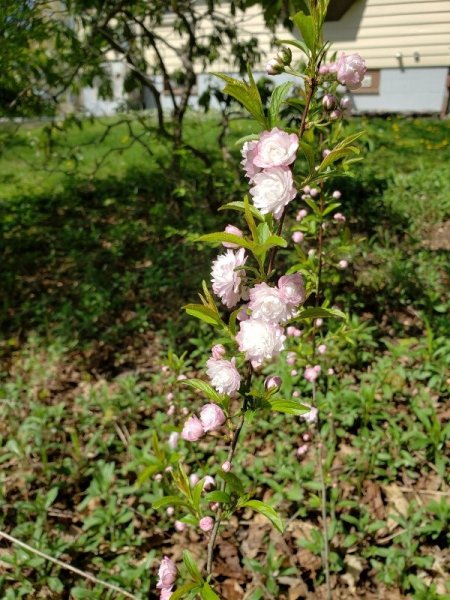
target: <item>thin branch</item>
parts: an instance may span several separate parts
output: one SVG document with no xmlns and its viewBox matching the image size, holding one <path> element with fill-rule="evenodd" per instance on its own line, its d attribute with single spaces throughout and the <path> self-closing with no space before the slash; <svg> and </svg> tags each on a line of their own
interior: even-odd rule
<svg viewBox="0 0 450 600">
<path fill-rule="evenodd" d="M 99 579 L 90 573 L 81 570 L 71 565 L 53 557 L 41 551 L 34 548 L 12 536 L 0 530 L 0 538 L 3 538 L 16 545 L 44 559 L 57 565 L 62 568 L 70 571 L 96 584 L 107 588 L 127 598 L 134 600 L 139 600 L 138 597 L 113 584 L 104 581 Z"/>
</svg>

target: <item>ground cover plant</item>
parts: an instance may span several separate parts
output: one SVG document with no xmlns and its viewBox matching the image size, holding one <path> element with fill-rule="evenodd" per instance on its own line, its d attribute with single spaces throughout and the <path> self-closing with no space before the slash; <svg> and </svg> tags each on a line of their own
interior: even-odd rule
<svg viewBox="0 0 450 600">
<path fill-rule="evenodd" d="M 183 550 L 188 549 L 202 567 L 204 537 L 197 527 L 180 525 L 173 514 L 154 510 L 153 505 L 170 491 L 167 479 L 155 478 L 164 465 L 177 464 L 182 455 L 192 479 L 226 461 L 226 445 L 219 440 L 201 442 L 194 452 L 170 436 L 181 429 L 187 413 L 202 406 L 197 395 L 177 382 L 180 375 L 196 379 L 208 357 L 212 339 L 208 325 L 199 328 L 176 316 L 181 303 L 195 302 L 195 291 L 209 274 L 211 254 L 197 252 L 192 233 L 219 229 L 229 222 L 202 203 L 206 191 L 191 184 L 202 180 L 201 165 L 185 164 L 186 189 L 125 166 L 123 177 L 102 179 L 100 170 L 95 177 L 80 182 L 60 176 L 61 191 L 29 190 L 2 198 L 3 304 L 1 457 L 1 530 L 47 553 L 140 597 L 154 597 L 159 561 L 167 552 L 180 565 Z M 443 598 L 447 593 L 449 515 L 447 454 L 449 433 L 447 316 L 449 183 L 443 166 L 448 159 L 448 123 L 424 119 L 395 119 L 348 123 L 349 131 L 367 129 L 362 143 L 369 159 L 359 166 L 358 177 L 336 181 L 345 220 L 333 224 L 344 238 L 354 235 L 345 248 L 346 268 L 330 271 L 331 304 L 351 313 L 343 340 L 334 327 L 320 326 L 319 335 L 327 350 L 318 359 L 323 371 L 334 368 L 318 391 L 327 443 L 323 450 L 327 472 L 331 585 L 334 598 Z M 280 413 L 261 420 L 236 455 L 234 472 L 262 499 L 280 512 L 287 525 L 283 538 L 250 506 L 233 518 L 217 549 L 216 592 L 227 598 L 326 598 L 321 556 L 321 512 L 311 425 Z M 0 550 L 0 590 L 4 598 L 108 598 L 116 593 L 4 541 Z M 241 200 L 246 186 L 233 166 L 224 167 L 217 153 L 217 180 L 230 195 L 224 201 Z M 312 384 L 283 362 L 281 394 L 307 396 Z M 313 232 L 311 219 L 287 221 L 297 239 L 298 260 Z M 239 160 L 233 141 L 248 133 L 248 122 L 235 123 L 229 151 Z M 176 396 L 176 428 L 168 414 Z M 163 226 L 164 235 L 156 233 L 155 220 Z M 281 264 L 293 264 L 280 251 Z M 162 294 L 168 305 L 159 307 Z"/>
</svg>

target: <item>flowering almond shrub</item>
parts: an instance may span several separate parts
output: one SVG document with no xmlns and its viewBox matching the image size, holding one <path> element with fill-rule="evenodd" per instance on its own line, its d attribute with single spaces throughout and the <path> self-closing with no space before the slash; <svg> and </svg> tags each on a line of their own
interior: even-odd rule
<svg viewBox="0 0 450 600">
<path fill-rule="evenodd" d="M 203 574 L 189 553 L 184 553 L 183 581 L 176 588 L 177 568 L 167 556 L 161 563 L 158 586 L 163 598 L 220 598 L 214 590 L 214 551 L 219 532 L 231 515 L 245 508 L 261 513 L 282 533 L 283 521 L 273 507 L 254 497 L 234 471 L 235 453 L 249 414 L 274 411 L 301 418 L 318 432 L 313 441 L 307 433 L 296 453 L 299 459 L 316 443 L 321 493 L 323 532 L 323 559 L 329 597 L 331 597 L 327 523 L 327 499 L 319 424 L 321 415 L 315 390 L 321 378 L 334 376 L 332 367 L 326 368 L 327 345 L 323 332 L 325 318 L 346 320 L 345 314 L 336 308 L 330 308 L 323 285 L 325 271 L 331 270 L 336 274 L 349 266 L 344 245 L 326 244 L 326 237 L 336 238 L 345 223 L 345 215 L 336 211 L 340 206 L 340 192 L 332 189 L 330 181 L 335 174 L 347 173 L 359 150 L 353 145 L 359 134 L 344 138 L 340 120 L 348 102 L 339 97 L 340 86 L 356 89 L 361 83 L 365 70 L 364 61 L 357 55 L 341 55 L 337 61 L 326 62 L 329 45 L 321 39 L 328 0 L 310 1 L 308 14 L 299 11 L 292 19 L 304 39 L 283 41 L 302 53 L 299 58 L 308 64 L 301 70 L 294 69 L 291 50 L 284 46 L 268 64 L 267 71 L 272 74 L 285 72 L 302 82 L 298 93 L 290 95 L 292 82 L 283 83 L 275 88 L 266 113 L 250 70 L 247 83 L 219 74 L 226 83 L 225 91 L 241 103 L 255 120 L 260 132 L 242 140 L 242 167 L 249 184 L 248 193 L 243 199 L 221 207 L 239 217 L 222 231 L 201 236 L 199 241 L 225 247 L 211 265 L 211 286 L 204 282 L 200 303 L 185 306 L 186 312 L 216 328 L 217 338 L 206 364 L 207 380 L 183 378 L 179 384 L 190 386 L 206 398 L 205 404 L 186 418 L 180 436 L 191 446 L 211 433 L 227 442 L 227 460 L 202 479 L 188 476 L 182 464 L 166 465 L 164 477 L 176 491 L 154 503 L 155 508 L 165 507 L 174 517 L 175 528 L 181 532 L 185 526 L 196 527 L 205 537 L 206 570 Z M 300 398 L 298 392 L 282 396 L 281 363 L 289 366 L 291 379 L 302 377 L 308 384 L 308 395 Z M 283 106 L 289 107 L 289 127 L 279 114 Z M 171 448 L 176 448 L 178 441 L 173 432 L 168 442 Z M 258 426 L 254 417 L 252 427 Z"/>
</svg>

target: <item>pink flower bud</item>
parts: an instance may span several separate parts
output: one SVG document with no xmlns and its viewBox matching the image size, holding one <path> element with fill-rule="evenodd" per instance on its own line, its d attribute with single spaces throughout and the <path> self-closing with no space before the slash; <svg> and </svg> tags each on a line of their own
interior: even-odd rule
<svg viewBox="0 0 450 600">
<path fill-rule="evenodd" d="M 173 468 L 172 466 L 168 466 L 163 470 L 167 473 L 168 473 L 172 472 Z"/>
<path fill-rule="evenodd" d="M 336 213 L 333 218 L 337 222 L 344 222 L 346 221 L 346 217 L 341 213 Z"/>
<path fill-rule="evenodd" d="M 294 243 L 298 244 L 302 242 L 304 240 L 304 236 L 303 232 L 297 231 L 295 231 L 292 235 L 292 239 Z"/>
<path fill-rule="evenodd" d="M 326 352 L 327 348 L 328 347 L 324 344 L 320 344 L 317 349 L 319 354 L 324 354 Z"/>
<path fill-rule="evenodd" d="M 307 442 L 310 441 L 311 437 L 309 433 L 304 433 L 302 437 L 303 441 Z"/>
<path fill-rule="evenodd" d="M 177 446 L 179 438 L 179 433 L 177 432 L 172 432 L 169 437 L 168 442 L 170 448 L 175 449 Z"/>
<path fill-rule="evenodd" d="M 348 261 L 344 259 L 342 260 L 340 260 L 338 264 L 338 268 L 342 270 L 346 269 L 348 266 Z"/>
<path fill-rule="evenodd" d="M 308 212 L 307 210 L 303 209 L 302 209 L 297 213 L 296 218 L 297 221 L 300 221 L 307 216 Z"/>
<path fill-rule="evenodd" d="M 328 65 L 324 64 L 319 67 L 319 74 L 322 75 L 326 75 L 329 73 L 329 69 Z"/>
<path fill-rule="evenodd" d="M 316 372 L 319 373 L 321 372 L 321 367 L 320 365 L 316 365 L 313 367 Z"/>
<path fill-rule="evenodd" d="M 313 198 L 318 196 L 320 192 L 320 190 L 316 188 L 312 188 L 310 191 L 310 196 L 313 197 Z"/>
<path fill-rule="evenodd" d="M 349 108 L 350 107 L 352 102 L 350 97 L 348 96 L 344 96 L 340 101 L 340 105 L 341 109 L 345 110 Z"/>
<path fill-rule="evenodd" d="M 189 480 L 191 487 L 193 487 L 197 484 L 199 480 L 199 476 L 195 473 L 193 473 L 189 476 Z"/>
<path fill-rule="evenodd" d="M 158 576 L 159 578 L 156 587 L 160 589 L 168 588 L 173 585 L 176 579 L 177 574 L 177 570 L 175 565 L 172 560 L 165 555 L 159 567 Z"/>
<path fill-rule="evenodd" d="M 308 381 L 312 383 L 318 378 L 319 374 L 319 372 L 313 367 L 307 367 L 304 372 L 304 378 Z"/>
<path fill-rule="evenodd" d="M 243 232 L 238 228 L 230 224 L 225 227 L 225 232 L 228 233 L 241 237 L 243 237 Z M 230 242 L 222 242 L 222 245 L 226 248 L 236 249 L 240 247 L 238 244 Z"/>
<path fill-rule="evenodd" d="M 185 416 L 187 416 L 189 413 L 189 409 L 187 407 L 183 407 L 181 410 L 181 413 Z"/>
<path fill-rule="evenodd" d="M 166 412 L 166 414 L 169 416 L 173 416 L 175 414 L 176 410 L 175 405 L 171 404 Z"/>
<path fill-rule="evenodd" d="M 218 502 L 214 502 L 209 505 L 210 510 L 214 512 L 216 512 L 219 508 L 220 504 Z"/>
<path fill-rule="evenodd" d="M 166 394 L 166 397 L 165 395 L 167 401 L 170 402 L 174 399 L 174 394 L 171 392 L 170 392 Z"/>
<path fill-rule="evenodd" d="M 163 588 L 161 589 L 161 593 L 159 599 L 160 600 L 170 600 L 170 599 L 172 596 L 172 586 L 168 588 Z"/>
<path fill-rule="evenodd" d="M 286 335 L 289 337 L 294 337 L 295 334 L 294 333 L 296 328 L 293 326 L 288 326 L 286 329 Z"/>
<path fill-rule="evenodd" d="M 199 524 L 200 529 L 204 532 L 208 532 L 212 530 L 214 526 L 214 521 L 212 517 L 202 517 L 204 518 L 200 519 Z"/>
<path fill-rule="evenodd" d="M 296 353 L 294 352 L 288 352 L 287 356 L 286 361 L 289 366 L 293 366 L 295 364 L 297 357 Z"/>
<path fill-rule="evenodd" d="M 313 257 L 315 254 L 315 249 L 311 248 L 310 250 L 309 248 L 307 255 L 308 253 L 308 257 Z"/>
<path fill-rule="evenodd" d="M 232 466 L 230 461 L 225 461 L 222 465 L 222 467 L 221 467 L 224 472 L 229 472 L 231 470 L 231 466 Z"/>
<path fill-rule="evenodd" d="M 155 481 L 159 482 L 163 479 L 163 475 L 160 473 L 156 473 L 154 477 Z"/>
<path fill-rule="evenodd" d="M 177 532 L 181 532 L 185 530 L 186 528 L 186 523 L 182 522 L 183 521 L 176 520 L 174 524 L 175 529 Z"/>
<path fill-rule="evenodd" d="M 248 306 L 247 304 L 243 306 L 242 306 L 240 310 L 237 315 L 237 320 L 240 321 L 245 321 L 250 319 L 250 315 L 248 313 Z"/>
<path fill-rule="evenodd" d="M 322 105 L 325 110 L 329 111 L 335 108 L 337 101 L 335 96 L 331 94 L 325 94 L 322 99 Z"/>
<path fill-rule="evenodd" d="M 296 369 L 292 369 L 294 370 L 291 370 L 290 374 L 293 378 L 294 377 L 298 375 L 298 371 Z"/>
<path fill-rule="evenodd" d="M 314 322 L 315 326 L 319 328 L 320 327 L 323 325 L 323 319 L 321 318 L 316 318 Z"/>
<path fill-rule="evenodd" d="M 283 65 L 276 59 L 270 59 L 266 64 L 265 69 L 267 74 L 270 75 L 276 75 L 284 71 L 284 65 Z"/>
<path fill-rule="evenodd" d="M 307 186 L 304 186 L 303 191 L 305 194 L 309 195 L 311 190 L 310 186 L 309 185 L 305 185 Z"/>
<path fill-rule="evenodd" d="M 332 195 L 333 198 L 336 199 L 340 199 L 342 195 L 340 191 L 339 190 L 335 190 Z"/>
<path fill-rule="evenodd" d="M 182 381 L 187 379 L 187 376 L 183 374 L 180 374 L 179 376 L 178 374 L 177 381 Z"/>
<path fill-rule="evenodd" d="M 207 475 L 204 479 L 203 488 L 204 491 L 209 491 L 215 487 L 215 479 L 211 476 Z"/>
<path fill-rule="evenodd" d="M 323 158 L 326 158 L 331 152 L 331 150 L 329 149 L 324 149 L 322 153 Z"/>
<path fill-rule="evenodd" d="M 308 445 L 306 444 L 304 444 L 297 448 L 297 449 L 296 453 L 298 457 L 302 457 L 308 450 Z"/>
<path fill-rule="evenodd" d="M 295 398 L 299 398 L 300 396 L 300 392 L 298 390 L 294 390 L 296 391 L 293 391 L 292 396 Z"/>
<path fill-rule="evenodd" d="M 312 424 L 316 422 L 318 418 L 318 412 L 317 408 L 313 407 L 311 407 L 310 411 L 302 415 L 301 414 L 301 418 L 305 420 L 308 424 Z"/>
<path fill-rule="evenodd" d="M 166 374 L 170 373 L 170 367 L 167 365 L 163 365 L 161 368 L 161 372 L 162 374 Z"/>
<path fill-rule="evenodd" d="M 202 423 L 196 416 L 191 416 L 185 423 L 181 435 L 184 440 L 191 441 L 198 441 L 205 433 Z"/>
<path fill-rule="evenodd" d="M 212 357 L 213 359 L 218 360 L 222 359 L 225 354 L 226 354 L 226 350 L 222 344 L 217 344 L 212 347 L 211 351 Z"/>
<path fill-rule="evenodd" d="M 218 405 L 213 403 L 210 403 L 203 406 L 200 413 L 200 420 L 202 425 L 205 432 L 214 431 L 218 429 L 224 424 L 226 419 L 225 415 L 223 411 Z"/>
<path fill-rule="evenodd" d="M 330 118 L 330 120 L 338 120 L 342 115 L 342 113 L 340 109 L 336 109 L 332 111 L 329 116 Z"/>
<path fill-rule="evenodd" d="M 170 517 L 174 515 L 175 510 L 173 506 L 168 506 L 166 510 L 166 514 Z"/>
<path fill-rule="evenodd" d="M 267 390 L 278 388 L 281 386 L 282 381 L 280 377 L 278 376 L 271 376 L 266 378 L 265 382 L 265 386 Z"/>
<path fill-rule="evenodd" d="M 334 374 L 334 370 L 333 368 L 329 368 L 327 372 L 327 374 L 331 376 L 332 375 Z"/>
</svg>

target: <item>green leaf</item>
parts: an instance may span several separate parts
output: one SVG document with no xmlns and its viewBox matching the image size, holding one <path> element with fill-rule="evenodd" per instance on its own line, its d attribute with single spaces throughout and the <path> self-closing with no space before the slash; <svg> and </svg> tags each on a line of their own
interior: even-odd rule
<svg viewBox="0 0 450 600">
<path fill-rule="evenodd" d="M 274 127 L 278 123 L 279 119 L 279 114 L 283 103 L 293 83 L 292 81 L 288 81 L 276 87 L 271 94 L 269 106 L 268 110 L 269 114 L 270 127 Z"/>
<path fill-rule="evenodd" d="M 257 234 L 257 230 L 255 221 L 251 209 L 248 197 L 248 195 L 244 195 L 244 213 L 247 224 L 251 232 L 254 241 L 258 240 Z"/>
<path fill-rule="evenodd" d="M 325 216 L 331 212 L 336 208 L 340 207 L 341 205 L 341 203 L 339 202 L 335 202 L 330 205 L 327 206 L 322 213 L 323 216 Z"/>
<path fill-rule="evenodd" d="M 145 468 L 139 475 L 137 479 L 136 485 L 138 486 L 142 486 L 151 476 L 159 470 L 160 470 L 160 465 L 156 464 L 152 464 L 145 467 Z"/>
<path fill-rule="evenodd" d="M 189 582 L 179 587 L 173 592 L 172 593 L 170 597 L 171 600 L 185 600 L 186 596 L 187 593 L 193 590 L 198 587 L 198 583 L 193 583 Z"/>
<path fill-rule="evenodd" d="M 248 507 L 255 511 L 260 513 L 270 520 L 277 530 L 282 534 L 284 530 L 284 526 L 282 521 L 280 517 L 276 511 L 272 507 L 265 503 L 257 500 L 248 500 L 240 506 L 244 507 Z"/>
<path fill-rule="evenodd" d="M 256 247 L 255 252 L 256 255 L 260 255 L 263 254 L 273 247 L 276 246 L 284 248 L 287 247 L 287 243 L 285 239 L 279 236 L 272 235 L 261 245 Z"/>
<path fill-rule="evenodd" d="M 244 106 L 251 115 L 266 129 L 268 129 L 267 121 L 264 112 L 264 110 L 259 91 L 249 69 L 248 75 L 249 74 L 250 83 L 238 80 L 227 75 L 219 73 L 212 73 L 226 82 L 223 92 L 231 96 Z"/>
<path fill-rule="evenodd" d="M 218 393 L 211 385 L 204 381 L 199 379 L 186 379 L 179 382 L 183 385 L 199 390 L 204 393 L 206 397 L 210 399 L 219 404 L 223 403 L 222 402 L 222 397 Z"/>
<path fill-rule="evenodd" d="M 218 474 L 221 478 L 225 480 L 225 481 L 232 491 L 234 491 L 241 495 L 245 493 L 244 487 L 240 479 L 234 474 L 229 472 L 219 471 Z"/>
<path fill-rule="evenodd" d="M 306 308 L 300 312 L 296 319 L 302 319 L 313 318 L 311 319 L 320 318 L 331 318 L 335 317 L 340 318 L 347 320 L 347 315 L 341 311 L 337 309 L 328 309 L 320 307 L 309 307 L 311 308 Z"/>
<path fill-rule="evenodd" d="M 238 246 L 246 248 L 253 251 L 254 247 L 254 243 L 251 241 L 237 235 L 228 233 L 223 231 L 224 232 L 220 232 L 205 234 L 195 239 L 200 242 L 209 242 L 218 243 L 227 242 L 237 244 Z"/>
<path fill-rule="evenodd" d="M 217 210 L 228 210 L 226 209 L 234 210 L 240 212 L 245 213 L 245 206 L 244 202 L 240 201 L 233 201 L 222 206 Z M 253 216 L 257 218 L 259 221 L 264 222 L 265 220 L 264 216 L 260 212 L 257 208 L 251 205 L 250 204 L 249 208 Z"/>
<path fill-rule="evenodd" d="M 273 410 L 277 412 L 299 416 L 303 415 L 310 411 L 311 407 L 304 406 L 297 401 L 293 400 L 289 400 L 277 398 L 269 398 L 264 402 Z"/>
<path fill-rule="evenodd" d="M 310 53 L 308 46 L 301 40 L 286 39 L 282 40 L 277 40 L 274 42 L 278 45 L 289 45 L 293 46 L 297 48 L 303 52 L 309 57 Z"/>
<path fill-rule="evenodd" d="M 200 593 L 202 600 L 220 600 L 220 597 L 218 596 L 207 582 L 206 581 L 203 585 L 202 590 L 201 588 Z"/>
<path fill-rule="evenodd" d="M 203 583 L 203 579 L 199 570 L 196 562 L 188 550 L 183 550 L 183 561 L 189 573 L 193 579 L 197 583 Z"/>
<path fill-rule="evenodd" d="M 244 144 L 245 142 L 259 140 L 260 134 L 249 134 L 238 139 L 235 143 L 236 146 L 239 146 Z"/>
<path fill-rule="evenodd" d="M 225 492 L 219 490 L 215 490 L 205 495 L 205 500 L 209 502 L 214 502 L 225 503 L 227 504 L 231 502 L 231 500 L 230 495 Z"/>
<path fill-rule="evenodd" d="M 216 312 L 212 309 L 208 307 L 204 306 L 200 304 L 188 304 L 182 307 L 188 314 L 197 318 L 209 324 L 216 325 L 221 325 L 222 323 L 220 318 Z"/>
<path fill-rule="evenodd" d="M 315 155 L 314 150 L 312 146 L 306 142 L 302 140 L 300 140 L 299 145 L 301 150 L 305 156 L 307 161 L 310 173 L 315 173 Z"/>
<path fill-rule="evenodd" d="M 302 11 L 298 11 L 295 15 L 291 17 L 291 19 L 300 32 L 302 36 L 305 43 L 309 50 L 313 51 L 315 47 L 316 37 L 316 29 L 313 17 L 309 15 L 307 15 Z"/>
<path fill-rule="evenodd" d="M 166 496 L 152 503 L 152 508 L 156 510 L 163 507 L 168 506 L 189 506 L 186 502 L 177 496 Z"/>
</svg>

